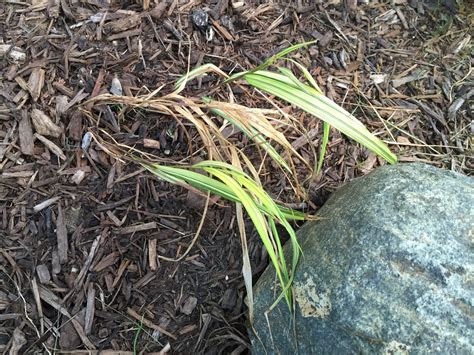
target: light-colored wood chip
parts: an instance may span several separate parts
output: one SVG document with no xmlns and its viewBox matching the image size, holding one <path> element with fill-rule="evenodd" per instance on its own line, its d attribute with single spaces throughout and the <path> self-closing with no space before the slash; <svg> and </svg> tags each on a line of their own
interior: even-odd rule
<svg viewBox="0 0 474 355">
<path fill-rule="evenodd" d="M 13 97 L 12 101 L 19 105 L 17 107 L 18 110 L 21 109 L 26 101 L 27 99 L 28 101 L 29 96 L 28 92 L 22 89 L 23 90 L 18 91 L 18 93 Z"/>
<path fill-rule="evenodd" d="M 20 87 L 25 91 L 29 91 L 29 86 L 27 82 L 20 76 L 16 76 L 15 79 L 15 80 Z"/>
<path fill-rule="evenodd" d="M 0 311 L 4 312 L 6 308 L 7 309 L 11 303 L 10 298 L 9 300 L 8 294 L 3 291 L 0 290 Z"/>
<path fill-rule="evenodd" d="M 57 138 L 61 135 L 63 131 L 62 128 L 57 125 L 53 122 L 49 116 L 48 116 L 42 111 L 38 109 L 33 109 L 31 112 L 31 118 L 36 131 L 38 134 Z"/>
<path fill-rule="evenodd" d="M 149 239 L 148 242 L 148 257 L 149 261 L 150 269 L 154 271 L 157 270 L 157 251 L 156 253 L 157 247 L 157 239 Z"/>
<path fill-rule="evenodd" d="M 73 175 L 70 180 L 75 184 L 78 185 L 83 181 L 87 174 L 88 170 L 90 171 L 90 167 L 85 167 L 89 169 L 80 169 L 76 171 Z"/>
<path fill-rule="evenodd" d="M 89 96 L 89 93 L 85 93 L 84 90 L 85 89 L 81 89 L 70 101 L 65 109 L 66 111 Z"/>
<path fill-rule="evenodd" d="M 94 319 L 95 307 L 95 293 L 96 293 L 93 282 L 88 285 L 87 298 L 86 310 L 85 319 L 85 323 L 84 330 L 86 335 L 90 335 L 91 333 L 93 323 Z"/>
<path fill-rule="evenodd" d="M 61 115 L 65 113 L 69 107 L 68 97 L 65 95 L 59 95 L 57 96 L 56 97 L 56 110 L 57 114 Z"/>
<path fill-rule="evenodd" d="M 36 213 L 52 205 L 61 199 L 58 196 L 56 197 L 50 198 L 38 204 L 33 207 L 34 212 Z"/>
<path fill-rule="evenodd" d="M 120 221 L 113 213 L 112 211 L 108 210 L 106 213 L 107 215 L 116 226 L 119 227 L 123 224 L 124 221 Z"/>
<path fill-rule="evenodd" d="M 34 139 L 32 127 L 30 119 L 24 110 L 22 116 L 22 118 L 19 123 L 19 131 L 20 147 L 22 154 L 29 155 L 33 155 L 34 147 Z"/>
<path fill-rule="evenodd" d="M 403 136 L 398 136 L 396 139 L 398 143 L 408 145 L 412 144 L 411 143 L 409 139 Z"/>
<path fill-rule="evenodd" d="M 109 173 L 107 179 L 107 190 L 109 190 L 113 187 L 115 178 L 117 163 L 113 164 L 109 171 Z"/>
<path fill-rule="evenodd" d="M 141 16 L 140 14 L 136 14 L 134 15 L 126 16 L 126 17 L 112 21 L 109 22 L 103 26 L 105 32 L 110 33 L 116 33 L 121 32 L 125 30 L 127 30 L 137 26 L 141 23 Z"/>
<path fill-rule="evenodd" d="M 44 321 L 43 312 L 40 295 L 39 296 L 38 282 L 37 284 L 36 278 L 33 278 L 31 282 L 32 290 L 36 304 L 38 315 L 40 320 L 40 324 L 41 334 L 44 334 Z"/>
<path fill-rule="evenodd" d="M 213 19 L 211 19 L 212 24 L 222 35 L 226 40 L 230 41 L 234 41 L 235 39 L 229 32 L 226 28 L 220 25 L 219 22 Z"/>
<path fill-rule="evenodd" d="M 177 339 L 177 337 L 163 328 L 155 324 L 151 321 L 145 318 L 139 314 L 131 308 L 127 308 L 127 314 L 134 318 L 136 320 L 140 322 L 147 327 L 156 330 L 165 335 L 175 340 Z"/>
<path fill-rule="evenodd" d="M 99 245 L 102 238 L 102 234 L 99 234 L 95 239 L 92 244 L 87 258 L 79 274 L 76 278 L 74 282 L 74 287 L 78 290 L 82 286 L 84 279 L 85 276 L 89 270 L 97 251 L 97 249 Z"/>
<path fill-rule="evenodd" d="M 31 96 L 35 102 L 38 101 L 39 98 L 41 94 L 41 91 L 44 85 L 45 77 L 45 70 L 37 67 L 33 69 L 30 75 L 28 82 L 28 89 L 31 95 Z"/>
<path fill-rule="evenodd" d="M 34 172 L 29 170 L 24 170 L 26 171 L 21 171 L 7 172 L 9 171 L 3 172 L 1 176 L 4 178 L 26 178 L 30 177 L 34 175 Z"/>
<path fill-rule="evenodd" d="M 232 1 L 232 7 L 235 9 L 237 9 L 244 6 L 245 4 L 245 2 L 243 1 Z"/>
<path fill-rule="evenodd" d="M 107 37 L 107 41 L 112 41 L 124 38 L 137 36 L 141 34 L 141 29 L 134 29 L 136 30 L 131 30 L 118 33 Z"/>
<path fill-rule="evenodd" d="M 143 144 L 145 148 L 161 149 L 161 145 L 159 141 L 153 139 L 149 139 L 145 138 L 144 140 L 143 138 Z"/>
<path fill-rule="evenodd" d="M 118 259 L 120 255 L 119 252 L 112 252 L 101 259 L 92 269 L 93 272 L 99 272 L 115 264 L 115 263 Z"/>
<path fill-rule="evenodd" d="M 189 296 L 181 307 L 181 312 L 187 315 L 191 315 L 197 304 L 197 298 L 193 296 Z"/>
<path fill-rule="evenodd" d="M 129 234 L 153 229 L 157 229 L 157 223 L 155 222 L 147 222 L 149 223 L 144 223 L 126 227 L 120 229 L 119 232 L 121 234 Z"/>
<path fill-rule="evenodd" d="M 74 91 L 71 89 L 65 86 L 63 82 L 54 82 L 53 81 L 52 86 L 60 92 L 66 95 L 70 98 L 74 97 Z"/>
<path fill-rule="evenodd" d="M 123 259 L 116 274 L 116 276 L 113 282 L 112 287 L 114 288 L 119 282 L 124 272 L 127 268 L 130 265 L 131 261 L 127 259 L 124 260 Z"/>
<path fill-rule="evenodd" d="M 151 17 L 157 20 L 161 18 L 164 14 L 165 16 L 167 5 L 167 1 L 162 1 L 156 5 L 153 9 L 151 9 L 149 13 Z"/>
<path fill-rule="evenodd" d="M 59 261 L 59 256 L 57 251 L 55 250 L 53 250 L 52 255 L 52 270 L 53 274 L 57 275 L 58 274 L 61 272 L 61 265 Z"/>
<path fill-rule="evenodd" d="M 56 231 L 58 250 L 59 261 L 61 265 L 62 264 L 66 263 L 68 259 L 68 241 L 67 228 L 65 222 L 64 212 L 60 203 L 58 206 L 58 214 L 56 222 Z"/>
<path fill-rule="evenodd" d="M 62 150 L 55 144 L 51 141 L 45 137 L 35 132 L 34 136 L 46 146 L 50 151 L 61 159 L 66 161 L 66 157 Z"/>
<path fill-rule="evenodd" d="M 82 0 L 81 2 L 100 7 L 104 8 L 108 8 L 114 4 L 116 2 L 113 0 Z"/>
<path fill-rule="evenodd" d="M 21 62 L 25 60 L 26 59 L 26 55 L 24 51 L 20 48 L 18 47 L 13 47 L 12 49 L 12 45 L 8 44 L 0 44 L 0 58 L 1 58 L 7 54 L 9 58 L 15 62 Z"/>
</svg>

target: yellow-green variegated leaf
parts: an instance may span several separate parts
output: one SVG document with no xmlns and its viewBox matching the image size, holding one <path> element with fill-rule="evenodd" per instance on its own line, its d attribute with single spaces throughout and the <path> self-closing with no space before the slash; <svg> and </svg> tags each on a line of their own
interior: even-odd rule
<svg viewBox="0 0 474 355">
<path fill-rule="evenodd" d="M 280 98 L 292 104 L 326 122 L 365 147 L 383 158 L 390 163 L 396 163 L 397 159 L 396 157 L 383 142 L 367 130 L 364 125 L 353 116 L 325 96 L 321 94 L 315 89 L 307 85 L 301 83 L 297 84 L 290 78 L 285 75 L 266 71 L 259 71 L 244 75 L 243 77 L 250 85 Z M 305 85 L 303 90 L 302 85 Z"/>
</svg>

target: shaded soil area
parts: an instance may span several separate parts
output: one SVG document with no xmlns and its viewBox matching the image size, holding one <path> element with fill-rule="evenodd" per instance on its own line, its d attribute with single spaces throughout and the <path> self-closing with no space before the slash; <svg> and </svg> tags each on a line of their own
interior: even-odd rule
<svg viewBox="0 0 474 355">
<path fill-rule="evenodd" d="M 127 109 L 118 105 L 91 106 L 86 101 L 105 93 L 141 96 L 172 83 L 192 67 L 211 62 L 227 73 L 251 68 L 291 44 L 317 39 L 316 43 L 290 55 L 307 67 L 327 96 L 360 119 L 398 155 L 400 162 L 424 162 L 470 175 L 474 167 L 472 144 L 472 100 L 474 93 L 472 69 L 472 6 L 469 2 L 401 0 L 383 2 L 357 1 L 214 1 L 184 0 L 140 2 L 103 0 L 4 0 L 0 5 L 0 350 L 12 353 L 95 353 L 88 351 L 189 354 L 247 353 L 249 348 L 240 238 L 232 204 L 216 199 L 203 216 L 205 198 L 162 181 L 135 165 L 121 162 L 84 138 L 90 128 L 175 162 L 185 158 L 190 144 L 199 147 L 194 128 L 183 129 L 174 119 L 139 108 Z M 369 173 L 384 162 L 332 129 L 322 173 L 311 180 L 301 167 L 301 174 L 310 199 L 303 204 L 314 213 L 332 191 L 353 178 Z M 219 90 L 212 74 L 189 83 L 185 93 L 191 98 L 207 95 L 253 107 L 271 107 L 257 91 Z M 321 142 L 322 123 L 279 102 L 278 107 L 300 119 L 307 127 L 306 138 L 288 132 L 288 140 L 311 165 Z M 283 202 L 301 204 L 279 174 L 268 171 L 263 178 L 268 193 Z M 249 223 L 247 230 L 250 257 L 255 279 L 268 264 L 266 253 Z M 235 141 L 244 139 L 236 133 Z"/>
</svg>

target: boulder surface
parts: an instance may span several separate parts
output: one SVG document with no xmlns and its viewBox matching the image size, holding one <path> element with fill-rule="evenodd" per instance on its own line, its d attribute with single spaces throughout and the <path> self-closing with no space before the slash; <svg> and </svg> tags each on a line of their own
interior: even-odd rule
<svg viewBox="0 0 474 355">
<path fill-rule="evenodd" d="M 308 223 L 297 232 L 304 255 L 298 268 L 294 283 L 295 315 L 291 315 L 284 300 L 265 317 L 266 312 L 280 292 L 271 265 L 264 273 L 255 286 L 255 333 L 251 332 L 253 354 L 338 354 L 361 353 L 392 354 L 415 353 L 454 354 L 474 354 L 473 305 L 474 266 L 473 257 L 474 225 L 474 178 L 420 164 L 399 164 L 380 168 L 366 176 L 355 180 L 336 191 L 318 213 L 320 220 Z"/>
</svg>

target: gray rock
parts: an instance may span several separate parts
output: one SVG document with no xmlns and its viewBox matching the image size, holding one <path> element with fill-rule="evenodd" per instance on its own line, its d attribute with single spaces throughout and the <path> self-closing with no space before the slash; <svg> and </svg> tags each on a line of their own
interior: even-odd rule
<svg viewBox="0 0 474 355">
<path fill-rule="evenodd" d="M 350 183 L 335 193 L 318 213 L 324 219 L 306 224 L 298 233 L 304 255 L 295 278 L 295 315 L 293 320 L 284 301 L 268 314 L 269 327 L 264 314 L 273 302 L 280 289 L 275 285 L 273 268 L 269 266 L 255 287 L 255 327 L 258 337 L 251 333 L 253 354 L 346 354 L 350 353 L 401 354 L 474 354 L 473 305 L 474 264 L 473 259 L 474 217 L 474 178 L 420 164 L 400 164 L 381 168 L 366 176 Z"/>
</svg>

